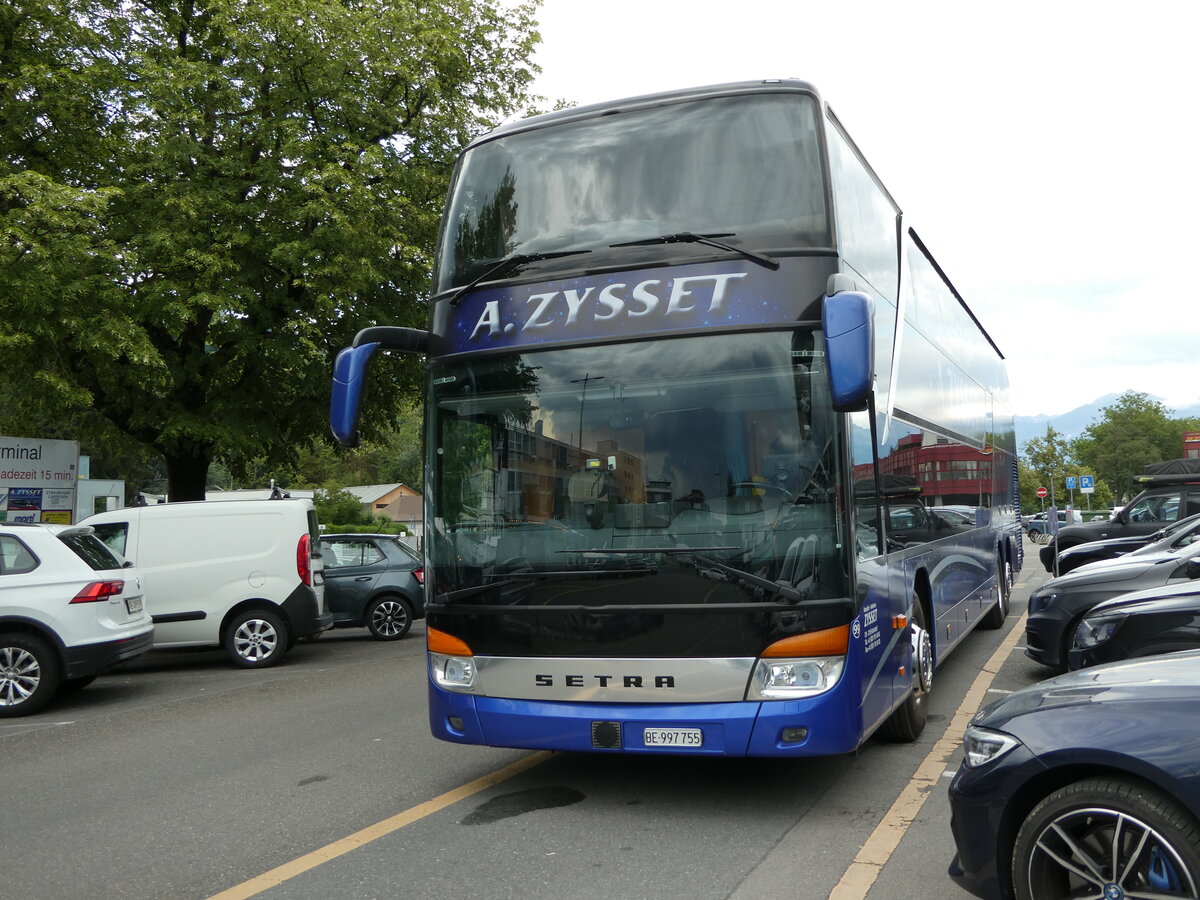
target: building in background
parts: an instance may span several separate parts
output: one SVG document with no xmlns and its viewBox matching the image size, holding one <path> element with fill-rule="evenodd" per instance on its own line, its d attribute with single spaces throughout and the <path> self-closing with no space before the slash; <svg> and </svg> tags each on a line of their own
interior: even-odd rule
<svg viewBox="0 0 1200 900">
<path fill-rule="evenodd" d="M 344 489 L 358 498 L 366 513 L 371 516 L 382 516 L 404 525 L 408 532 L 416 537 L 418 545 L 423 544 L 423 505 L 424 499 L 422 493 L 402 483 L 350 486 Z"/>
</svg>

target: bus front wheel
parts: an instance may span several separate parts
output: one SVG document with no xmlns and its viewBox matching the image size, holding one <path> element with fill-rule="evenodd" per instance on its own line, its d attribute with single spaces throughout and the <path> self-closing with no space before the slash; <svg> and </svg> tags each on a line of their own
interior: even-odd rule
<svg viewBox="0 0 1200 900">
<path fill-rule="evenodd" d="M 928 714 L 928 696 L 932 686 L 933 671 L 932 642 L 927 626 L 925 611 L 920 597 L 914 598 L 910 627 L 910 636 L 912 652 L 909 668 L 912 678 L 912 689 L 905 701 L 896 708 L 880 728 L 880 734 L 886 741 L 911 743 L 916 740 L 924 729 Z"/>
</svg>

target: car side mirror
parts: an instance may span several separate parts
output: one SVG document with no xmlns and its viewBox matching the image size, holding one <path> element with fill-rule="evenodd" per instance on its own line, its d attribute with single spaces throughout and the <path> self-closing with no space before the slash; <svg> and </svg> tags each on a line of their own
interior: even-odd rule
<svg viewBox="0 0 1200 900">
<path fill-rule="evenodd" d="M 1129 519 L 1127 511 L 1124 508 L 1116 513 L 1115 518 L 1116 521 L 1122 524 L 1128 524 Z"/>
<path fill-rule="evenodd" d="M 1184 571 L 1185 576 L 1189 579 L 1196 579 L 1200 578 L 1200 559 L 1191 559 L 1185 564 Z"/>
</svg>

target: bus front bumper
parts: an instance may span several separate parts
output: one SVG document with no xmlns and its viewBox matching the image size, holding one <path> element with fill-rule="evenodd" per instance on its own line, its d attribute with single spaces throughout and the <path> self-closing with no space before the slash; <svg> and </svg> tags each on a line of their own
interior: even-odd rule
<svg viewBox="0 0 1200 900">
<path fill-rule="evenodd" d="M 854 751 L 861 739 L 861 722 L 840 703 L 837 690 L 802 700 L 680 704 L 598 704 L 499 699 L 445 691 L 430 683 L 430 726 L 434 737 L 451 742 L 519 748 L 580 752 L 656 753 L 727 756 L 824 756 Z M 672 738 L 680 743 L 653 743 Z"/>
</svg>

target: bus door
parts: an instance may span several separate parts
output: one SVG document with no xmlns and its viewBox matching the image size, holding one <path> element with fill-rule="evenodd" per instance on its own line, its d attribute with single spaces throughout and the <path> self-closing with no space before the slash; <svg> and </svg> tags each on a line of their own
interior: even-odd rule
<svg viewBox="0 0 1200 900">
<path fill-rule="evenodd" d="M 858 561 L 858 587 L 860 598 L 860 609 L 851 627 L 851 641 L 860 645 L 863 729 L 871 729 L 889 713 L 895 701 L 895 667 L 890 663 L 889 644 L 892 638 L 887 556 L 877 556 L 871 559 Z"/>
</svg>

